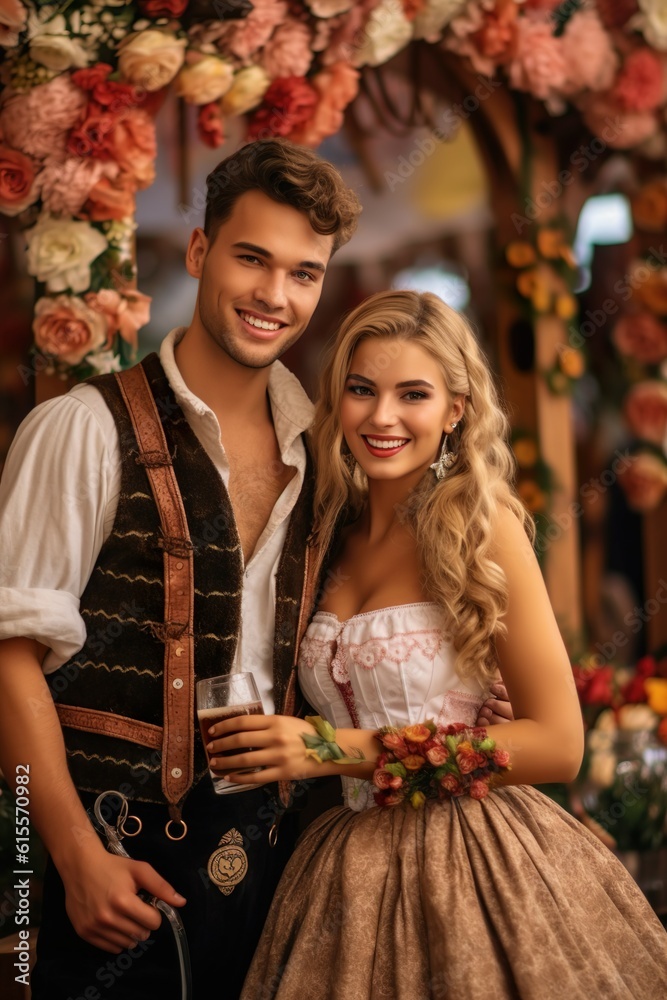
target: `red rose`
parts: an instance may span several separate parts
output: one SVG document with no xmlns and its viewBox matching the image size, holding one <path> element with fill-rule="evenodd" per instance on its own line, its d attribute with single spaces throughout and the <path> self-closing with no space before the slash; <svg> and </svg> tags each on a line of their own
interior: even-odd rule
<svg viewBox="0 0 667 1000">
<path fill-rule="evenodd" d="M 445 762 L 449 757 L 449 751 L 447 747 L 440 745 L 427 749 L 426 756 L 428 760 L 434 767 L 438 767 L 445 763 Z"/>
<path fill-rule="evenodd" d="M 374 793 L 375 800 L 378 806 L 394 806 L 400 804 L 403 800 L 402 796 L 392 791 L 382 791 Z"/>
<path fill-rule="evenodd" d="M 463 732 L 468 728 L 466 724 L 458 722 L 459 723 L 452 723 L 446 726 L 443 731 L 445 736 L 450 735 L 457 735 Z"/>
<path fill-rule="evenodd" d="M 87 109 L 85 120 L 76 128 L 71 131 L 67 143 L 67 151 L 73 155 L 84 158 L 89 157 L 99 160 L 107 160 L 111 158 L 108 148 L 109 140 L 116 123 L 116 117 L 111 113 L 106 111 L 95 102 L 90 102 Z"/>
<path fill-rule="evenodd" d="M 488 795 L 489 791 L 488 784 L 486 780 L 480 778 L 472 780 L 469 791 L 470 797 L 474 799 L 480 800 Z"/>
<path fill-rule="evenodd" d="M 467 774 L 476 769 L 479 765 L 479 756 L 474 750 L 469 742 L 465 741 L 458 745 L 456 752 L 456 761 L 460 771 L 463 774 Z"/>
<path fill-rule="evenodd" d="M 625 702 L 635 704 L 644 703 L 646 700 L 645 677 L 641 676 L 634 676 L 627 684 L 623 686 L 621 693 Z"/>
<path fill-rule="evenodd" d="M 223 144 L 225 138 L 223 126 L 223 120 L 219 104 L 215 102 L 203 105 L 199 110 L 197 122 L 198 133 L 203 143 L 211 148 L 216 148 Z"/>
<path fill-rule="evenodd" d="M 646 677 L 651 677 L 656 675 L 658 671 L 658 665 L 653 655 L 648 655 L 643 657 L 637 662 L 636 671 L 639 676 Z"/>
<path fill-rule="evenodd" d="M 611 705 L 613 700 L 613 689 L 614 671 L 612 667 L 608 665 L 596 670 L 593 674 L 585 694 L 585 704 L 596 704 Z"/>
<path fill-rule="evenodd" d="M 170 17 L 179 18 L 184 12 L 187 7 L 188 0 L 139 0 L 139 5 L 143 13 L 150 17 Z"/>
<path fill-rule="evenodd" d="M 667 716 L 664 716 L 661 720 L 658 726 L 657 734 L 660 741 L 666 745 L 667 745 Z"/>
<path fill-rule="evenodd" d="M 443 776 L 440 780 L 441 787 L 447 794 L 455 797 L 464 794 L 464 789 L 463 787 L 455 775 L 448 773 Z"/>
<path fill-rule="evenodd" d="M 305 78 L 296 76 L 275 79 L 264 95 L 263 103 L 253 114 L 249 122 L 248 139 L 268 138 L 274 136 L 289 136 L 291 132 L 303 125 L 308 121 L 318 100 L 318 94 Z"/>
<path fill-rule="evenodd" d="M 72 81 L 80 88 L 87 91 L 93 91 L 97 85 L 105 82 L 113 68 L 110 64 L 98 63 L 91 67 L 77 70 L 71 74 Z"/>
<path fill-rule="evenodd" d="M 376 787 L 381 790 L 389 789 L 391 786 L 392 775 L 387 771 L 383 769 L 375 769 L 373 776 L 373 782 Z"/>
<path fill-rule="evenodd" d="M 510 759 L 510 755 L 508 751 L 504 749 L 497 748 L 493 753 L 492 758 L 494 763 L 500 767 L 506 767 L 509 763 Z"/>
</svg>

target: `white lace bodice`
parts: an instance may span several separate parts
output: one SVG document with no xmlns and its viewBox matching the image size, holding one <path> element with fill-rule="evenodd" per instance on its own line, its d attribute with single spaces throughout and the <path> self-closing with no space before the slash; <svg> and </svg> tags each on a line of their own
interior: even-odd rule
<svg viewBox="0 0 667 1000">
<path fill-rule="evenodd" d="M 443 633 L 441 612 L 435 603 L 424 602 L 387 608 L 355 615 L 343 623 L 332 613 L 316 612 L 302 641 L 299 658 L 299 681 L 307 701 L 335 727 L 373 729 L 386 725 L 404 726 L 431 718 L 442 724 L 457 722 L 474 723 L 487 693 L 479 683 L 469 679 L 463 680 L 455 673 L 453 649 Z M 358 810 L 374 804 L 369 783 L 343 777 L 344 794 L 349 807 Z"/>
</svg>

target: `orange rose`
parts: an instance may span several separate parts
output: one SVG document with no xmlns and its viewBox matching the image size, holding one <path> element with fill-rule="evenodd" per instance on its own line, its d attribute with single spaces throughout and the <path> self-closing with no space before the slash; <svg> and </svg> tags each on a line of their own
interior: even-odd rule
<svg viewBox="0 0 667 1000">
<path fill-rule="evenodd" d="M 155 162 L 157 151 L 154 122 L 146 111 L 136 108 L 131 108 L 126 111 L 118 121 L 107 139 L 107 148 L 113 158 L 125 175 L 128 184 L 136 189 L 144 189 L 154 182 L 155 174 Z"/>
<path fill-rule="evenodd" d="M 415 754 L 410 754 L 402 759 L 402 763 L 406 770 L 415 772 L 419 770 L 424 766 L 425 762 L 424 758 L 422 756 Z"/>
<path fill-rule="evenodd" d="M 10 216 L 15 216 L 37 200 L 39 192 L 35 183 L 36 171 L 32 160 L 20 152 L 3 145 L 0 148 L 0 213 Z"/>
<path fill-rule="evenodd" d="M 102 177 L 89 192 L 88 199 L 80 215 L 94 222 L 112 220 L 119 221 L 133 216 L 135 211 L 135 197 L 133 191 L 122 178 L 111 179 L 107 177 Z"/>
<path fill-rule="evenodd" d="M 662 232 L 667 225 L 667 181 L 662 177 L 644 185 L 638 193 L 631 199 L 632 215 L 637 228 L 651 232 Z"/>
<path fill-rule="evenodd" d="M 535 513 L 545 511 L 547 504 L 547 498 L 545 494 L 534 481 L 524 481 L 518 485 L 517 492 L 529 511 Z"/>
<path fill-rule="evenodd" d="M 582 353 L 574 348 L 565 347 L 560 350 L 558 359 L 560 367 L 564 374 L 571 378 L 578 378 L 583 374 L 585 367 L 585 363 Z"/>
<path fill-rule="evenodd" d="M 81 299 L 64 295 L 59 295 L 51 298 L 43 297 L 36 302 L 33 325 L 36 348 L 45 355 L 69 365 L 75 365 L 81 362 L 88 353 L 102 347 L 105 343 L 107 334 L 105 318 L 91 309 Z"/>
<path fill-rule="evenodd" d="M 517 462 L 521 468 L 525 468 L 534 466 L 538 457 L 537 444 L 531 439 L 526 437 L 520 438 L 513 442 L 513 449 Z"/>
<path fill-rule="evenodd" d="M 535 251 L 533 247 L 530 243 L 523 241 L 516 240 L 509 243 L 506 248 L 506 258 L 511 267 L 522 268 L 534 264 L 536 259 Z"/>
<path fill-rule="evenodd" d="M 343 113 L 345 109 L 357 95 L 359 72 L 346 62 L 341 61 L 334 63 L 314 76 L 311 81 L 319 96 L 319 100 L 312 116 L 302 127 L 291 133 L 290 140 L 306 146 L 316 147 L 326 138 L 340 130 L 343 123 Z"/>
<path fill-rule="evenodd" d="M 537 240 L 538 250 L 543 257 L 550 259 L 558 259 L 561 255 L 561 249 L 565 244 L 563 231 L 556 229 L 545 228 L 538 231 Z"/>
<path fill-rule="evenodd" d="M 637 285 L 634 290 L 635 297 L 651 311 L 661 316 L 667 316 L 667 266 L 651 272 L 645 280 L 641 280 L 639 268 L 637 270 Z"/>
<path fill-rule="evenodd" d="M 425 724 L 416 724 L 403 728 L 403 737 L 407 742 L 419 744 L 427 741 L 432 736 L 431 731 Z"/>
</svg>

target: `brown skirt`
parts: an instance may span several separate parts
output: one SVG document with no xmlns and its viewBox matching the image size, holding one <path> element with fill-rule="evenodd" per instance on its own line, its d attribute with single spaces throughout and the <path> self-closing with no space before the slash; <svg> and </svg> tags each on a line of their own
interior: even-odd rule
<svg viewBox="0 0 667 1000">
<path fill-rule="evenodd" d="M 481 802 L 466 797 L 447 803 L 429 802 L 418 812 L 408 805 L 356 813 L 344 807 L 329 810 L 305 831 L 283 876 L 242 993 L 242 1000 L 562 1000 L 665 1000 L 667 996 L 667 935 L 632 878 L 606 847 L 553 801 L 528 785 L 498 789 Z"/>
</svg>

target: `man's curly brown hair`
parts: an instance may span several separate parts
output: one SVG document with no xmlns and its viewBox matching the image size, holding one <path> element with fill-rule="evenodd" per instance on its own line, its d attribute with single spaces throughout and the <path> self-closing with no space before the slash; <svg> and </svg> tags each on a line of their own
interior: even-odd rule
<svg viewBox="0 0 667 1000">
<path fill-rule="evenodd" d="M 247 191 L 259 190 L 275 201 L 293 207 L 307 216 L 313 230 L 322 235 L 333 235 L 332 254 L 350 239 L 356 228 L 361 206 L 356 194 L 346 185 L 337 170 L 329 163 L 321 159 L 310 149 L 279 138 L 271 138 L 249 143 L 222 161 L 207 177 L 207 196 L 204 227 L 205 234 L 213 241 L 220 225 L 230 217 L 237 199 Z"/>
</svg>

